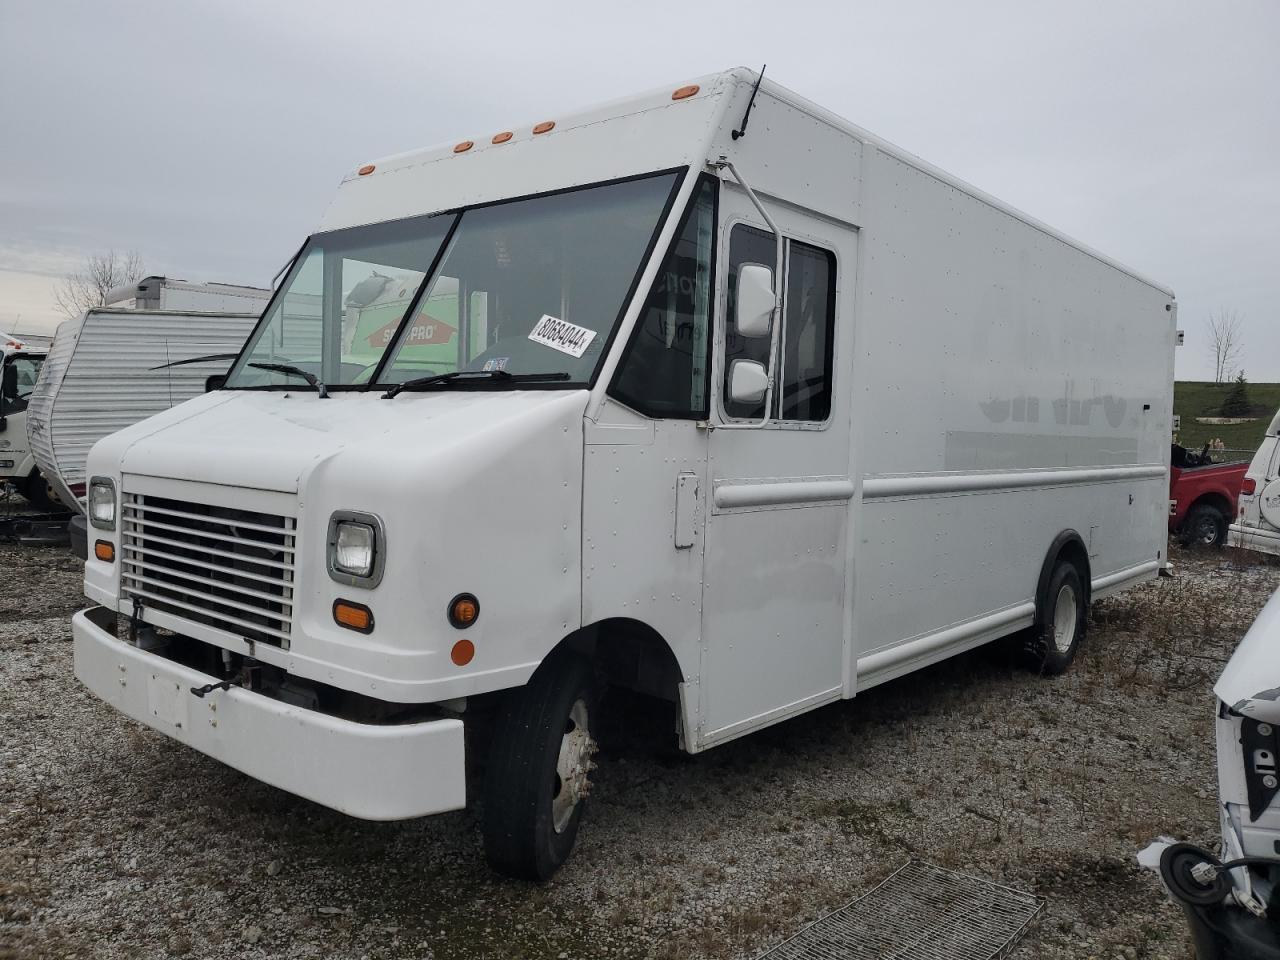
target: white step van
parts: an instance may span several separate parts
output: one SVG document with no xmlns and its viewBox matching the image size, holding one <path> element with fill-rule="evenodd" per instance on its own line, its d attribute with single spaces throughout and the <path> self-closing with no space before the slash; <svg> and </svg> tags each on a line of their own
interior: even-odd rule
<svg viewBox="0 0 1280 960">
<path fill-rule="evenodd" d="M 601 689 L 613 684 L 671 700 L 681 747 L 693 754 L 1015 632 L 1035 670 L 1065 670 L 1084 634 L 1090 601 L 1156 576 L 1165 546 L 1175 315 L 1172 292 L 745 69 L 510 130 L 470 132 L 458 143 L 370 162 L 350 172 L 220 388 L 100 441 L 89 456 L 90 549 L 84 589 L 97 606 L 74 617 L 76 675 L 120 711 L 258 779 L 357 817 L 389 821 L 464 807 L 467 754 L 485 758 L 480 794 L 489 861 L 507 874 L 545 878 L 569 856 L 589 789 Z"/>
<path fill-rule="evenodd" d="M 1277 411 L 1267 430 L 1264 438 L 1253 458 L 1243 481 L 1238 504 L 1238 518 L 1229 526 L 1228 541 L 1230 546 L 1280 556 L 1280 411 Z"/>
</svg>

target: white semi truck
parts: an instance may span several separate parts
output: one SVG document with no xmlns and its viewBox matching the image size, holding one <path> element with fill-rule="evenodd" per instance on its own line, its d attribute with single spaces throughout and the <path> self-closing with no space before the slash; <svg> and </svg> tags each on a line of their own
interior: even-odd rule
<svg viewBox="0 0 1280 960">
<path fill-rule="evenodd" d="M 26 420 L 28 406 L 46 356 L 46 349 L 19 337 L 0 333 L 0 488 L 8 483 L 35 507 L 45 509 L 55 506 L 56 498 L 36 464 L 28 441 Z"/>
<path fill-rule="evenodd" d="M 389 820 L 449 811 L 467 804 L 466 755 L 480 753 L 486 854 L 499 871 L 546 878 L 569 856 L 589 791 L 601 688 L 621 685 L 671 701 L 680 746 L 694 754 L 1010 634 L 1037 672 L 1066 670 L 1084 637 L 1090 601 L 1154 577 L 1164 562 L 1176 312 L 1172 292 L 750 71 L 736 70 L 583 111 L 364 164 L 349 173 L 220 388 L 98 442 L 89 456 L 87 596 L 97 605 L 74 616 L 76 675 L 118 710 L 254 777 L 358 818 Z"/>
</svg>

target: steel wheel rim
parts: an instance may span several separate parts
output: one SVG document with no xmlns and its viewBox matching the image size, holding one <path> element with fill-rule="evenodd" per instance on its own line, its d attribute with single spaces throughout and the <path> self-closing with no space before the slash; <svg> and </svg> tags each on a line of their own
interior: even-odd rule
<svg viewBox="0 0 1280 960">
<path fill-rule="evenodd" d="M 584 700 L 578 698 L 570 709 L 568 724 L 562 738 L 556 764 L 556 776 L 555 791 L 552 798 L 552 822 L 555 833 L 563 833 L 568 826 L 580 802 L 586 798 L 590 788 L 589 774 L 593 766 L 591 761 L 597 747 L 590 733 L 588 709 Z"/>
<path fill-rule="evenodd" d="M 1075 636 L 1078 614 L 1075 590 L 1071 584 L 1064 584 L 1060 589 L 1055 602 L 1053 622 L 1053 642 L 1057 651 L 1064 654 L 1070 651 Z"/>
<path fill-rule="evenodd" d="M 1206 517 L 1201 519 L 1199 526 L 1199 540 L 1202 545 L 1211 545 L 1215 543 L 1217 539 L 1217 524 L 1210 518 Z"/>
</svg>

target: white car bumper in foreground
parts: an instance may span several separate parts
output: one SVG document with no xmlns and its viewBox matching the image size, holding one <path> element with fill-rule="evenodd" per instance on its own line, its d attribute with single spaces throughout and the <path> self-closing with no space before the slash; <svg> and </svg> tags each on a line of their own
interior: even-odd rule
<svg viewBox="0 0 1280 960">
<path fill-rule="evenodd" d="M 1230 524 L 1228 535 L 1228 544 L 1233 547 L 1246 549 L 1269 554 L 1280 555 L 1280 533 L 1254 526 L 1249 526 L 1238 522 Z"/>
<path fill-rule="evenodd" d="M 404 819 L 462 808 L 465 804 L 464 725 L 456 718 L 401 725 L 362 724 L 289 704 L 237 687 L 214 691 L 200 698 L 190 692 L 217 679 L 136 647 L 95 621 L 115 616 L 103 608 L 91 608 L 73 615 L 75 675 L 94 693 L 121 712 L 252 777 L 351 816 L 372 820 Z"/>
</svg>

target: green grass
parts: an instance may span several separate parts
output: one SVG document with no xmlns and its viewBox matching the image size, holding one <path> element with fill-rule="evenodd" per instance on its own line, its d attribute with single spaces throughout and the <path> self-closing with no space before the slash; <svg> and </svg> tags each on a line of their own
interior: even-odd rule
<svg viewBox="0 0 1280 960">
<path fill-rule="evenodd" d="M 1180 443 L 1189 449 L 1198 449 L 1211 439 L 1220 437 L 1228 449 L 1252 451 L 1258 447 L 1272 418 L 1280 404 L 1280 383 L 1250 383 L 1248 387 L 1249 398 L 1254 407 L 1252 415 L 1259 418 L 1251 422 L 1233 425 L 1198 424 L 1195 418 L 1220 416 L 1219 408 L 1232 385 L 1190 381 L 1175 382 L 1174 399 L 1174 412 L 1181 417 Z"/>
</svg>

